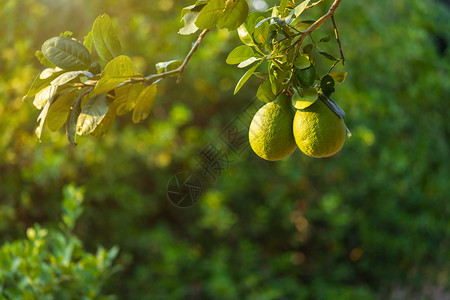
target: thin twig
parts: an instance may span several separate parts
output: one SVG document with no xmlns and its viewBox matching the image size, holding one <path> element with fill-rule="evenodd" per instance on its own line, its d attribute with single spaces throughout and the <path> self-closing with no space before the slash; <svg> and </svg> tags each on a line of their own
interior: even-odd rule
<svg viewBox="0 0 450 300">
<path fill-rule="evenodd" d="M 342 64 L 343 66 L 345 63 L 345 59 L 342 48 L 341 42 L 339 36 L 338 30 L 335 21 L 334 16 L 331 17 L 334 28 L 335 35 L 337 42 L 339 46 L 340 56 L 341 56 Z"/>
<path fill-rule="evenodd" d="M 302 44 L 306 37 L 310 35 L 313 31 L 317 30 L 324 22 L 333 16 L 335 12 L 341 1 L 342 0 L 335 0 L 331 6 L 327 13 L 320 18 L 310 26 L 303 32 L 301 34 L 300 39 L 293 44 L 293 46 L 296 45 L 296 51 L 294 57 L 297 57 L 299 53 L 301 44 Z M 317 1 L 314 5 L 318 4 Z"/>
<path fill-rule="evenodd" d="M 333 4 L 331 6 L 328 12 L 320 18 L 309 27 L 302 34 L 300 38 L 296 43 L 301 44 L 307 36 L 317 29 L 327 20 L 333 16 L 335 12 L 341 1 L 342 0 L 335 0 Z"/>
<path fill-rule="evenodd" d="M 207 29 L 201 32 L 198 38 L 192 47 L 190 51 L 179 68 L 173 70 L 158 74 L 154 74 L 146 77 L 142 80 L 138 80 L 138 81 L 142 81 L 153 82 L 157 80 L 161 79 L 174 75 L 178 75 L 177 83 L 179 83 L 181 80 L 182 75 L 188 64 L 191 58 L 197 50 L 200 44 L 209 30 Z"/>
<path fill-rule="evenodd" d="M 189 61 L 193 55 L 197 50 L 202 41 L 207 33 L 208 33 L 209 29 L 206 29 L 202 31 L 197 40 L 194 44 L 181 66 L 178 68 L 179 74 L 177 81 L 178 84 L 181 81 L 182 75 L 189 62 Z"/>
<path fill-rule="evenodd" d="M 324 1 L 322 0 L 320 0 L 306 7 L 305 9 L 308 9 L 313 7 L 321 3 L 322 2 Z"/>
</svg>

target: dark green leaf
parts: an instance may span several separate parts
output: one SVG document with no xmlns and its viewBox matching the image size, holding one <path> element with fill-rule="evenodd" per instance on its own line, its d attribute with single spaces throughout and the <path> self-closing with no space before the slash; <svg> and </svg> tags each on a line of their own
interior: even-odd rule
<svg viewBox="0 0 450 300">
<path fill-rule="evenodd" d="M 152 85 L 146 87 L 139 95 L 136 101 L 132 116 L 132 120 L 135 124 L 147 118 L 150 112 L 154 102 L 157 90 L 157 86 L 156 84 L 152 84 Z"/>
<path fill-rule="evenodd" d="M 109 16 L 104 14 L 96 18 L 92 28 L 94 45 L 97 52 L 101 59 L 107 62 L 111 61 L 114 58 L 119 55 L 121 51 L 121 46 L 117 34 L 113 28 L 111 20 Z"/>
<path fill-rule="evenodd" d="M 298 69 L 304 69 L 308 68 L 311 64 L 309 57 L 309 55 L 304 54 L 297 57 L 294 63 L 294 66 Z"/>
<path fill-rule="evenodd" d="M 345 81 L 347 74 L 347 72 L 340 71 L 336 71 L 328 74 L 335 80 L 335 82 L 339 83 L 343 83 Z"/>
<path fill-rule="evenodd" d="M 307 55 L 311 54 L 313 47 L 312 43 L 307 45 L 303 47 L 303 53 L 305 54 L 309 54 Z"/>
<path fill-rule="evenodd" d="M 322 51 L 319 51 L 319 53 L 328 59 L 333 61 L 337 61 L 337 59 L 332 55 Z"/>
<path fill-rule="evenodd" d="M 97 95 L 89 99 L 83 107 L 78 118 L 76 131 L 78 135 L 85 135 L 89 134 L 95 130 L 95 129 L 101 122 L 108 111 L 110 106 L 113 100 L 105 94 L 102 95 Z"/>
<path fill-rule="evenodd" d="M 340 108 L 338 104 L 337 104 L 331 99 L 325 95 L 319 93 L 319 97 L 335 114 L 339 117 L 343 119 L 345 118 L 345 112 Z M 347 131 L 349 134 L 348 128 Z M 351 136 L 351 133 L 350 134 Z"/>
<path fill-rule="evenodd" d="M 44 42 L 42 47 L 42 51 L 46 58 L 53 64 L 63 69 L 68 70 L 80 70 L 87 69 L 90 64 L 90 54 L 88 50 L 80 43 L 76 41 L 69 38 L 55 37 Z"/>
<path fill-rule="evenodd" d="M 195 23 L 196 26 L 201 29 L 210 29 L 217 25 L 218 21 L 222 16 L 223 11 L 225 8 L 225 0 L 212 0 L 204 7 L 203 7 L 199 14 Z"/>
<path fill-rule="evenodd" d="M 335 83 L 333 78 L 329 75 L 326 75 L 322 78 L 321 83 L 321 89 L 324 95 L 329 96 L 335 91 L 334 85 L 335 87 Z"/>
<path fill-rule="evenodd" d="M 226 60 L 226 63 L 231 64 L 238 64 L 254 56 L 254 52 L 252 48 L 246 45 L 241 45 L 232 50 L 228 56 Z"/>
<path fill-rule="evenodd" d="M 75 145 L 76 145 L 76 137 L 77 121 L 81 111 L 81 104 L 82 100 L 85 95 L 85 94 L 89 92 L 89 90 L 83 90 L 80 94 L 80 95 L 75 101 L 72 105 L 70 109 L 69 114 L 66 125 L 66 134 L 68 138 L 70 144 Z"/>
<path fill-rule="evenodd" d="M 224 11 L 220 17 L 216 26 L 220 29 L 226 28 L 230 31 L 236 29 L 245 21 L 248 14 L 249 8 L 246 0 L 235 0 L 226 2 L 226 6 Z"/>
<path fill-rule="evenodd" d="M 270 80 L 268 79 L 266 79 L 259 87 L 257 91 L 257 98 L 262 101 L 267 103 L 273 101 L 276 97 L 276 95 L 272 92 Z"/>
<path fill-rule="evenodd" d="M 328 34 L 328 35 L 319 40 L 319 42 L 329 42 L 331 39 L 331 34 Z"/>
</svg>

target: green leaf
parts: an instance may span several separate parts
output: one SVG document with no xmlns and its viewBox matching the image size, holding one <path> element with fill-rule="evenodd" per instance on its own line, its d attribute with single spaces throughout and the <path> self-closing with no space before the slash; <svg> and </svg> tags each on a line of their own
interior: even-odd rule
<svg viewBox="0 0 450 300">
<path fill-rule="evenodd" d="M 246 0 L 236 0 L 232 1 L 225 2 L 227 3 L 224 11 L 220 17 L 216 26 L 220 29 L 226 28 L 230 31 L 237 29 L 246 19 L 247 15 L 248 15 L 249 7 Z"/>
<path fill-rule="evenodd" d="M 195 24 L 196 21 L 199 14 L 199 12 L 188 11 L 183 17 L 182 20 L 183 21 L 185 25 L 178 31 L 178 33 L 184 35 L 188 35 L 194 33 L 199 29 Z"/>
<path fill-rule="evenodd" d="M 48 100 L 38 117 L 37 122 L 39 122 L 39 124 L 35 131 L 35 133 L 40 141 L 42 131 L 45 121 L 49 108 L 53 98 L 53 95 L 52 98 Z"/>
<path fill-rule="evenodd" d="M 58 86 L 50 85 L 48 86 L 37 93 L 34 99 L 33 104 L 37 109 L 42 109 L 56 93 L 58 88 Z"/>
<path fill-rule="evenodd" d="M 292 100 L 293 100 L 294 106 L 297 109 L 304 109 L 308 107 L 315 102 L 318 98 L 318 94 L 316 89 L 312 88 L 306 88 L 308 89 L 303 89 L 303 94 L 301 97 L 298 93 L 294 93 Z"/>
<path fill-rule="evenodd" d="M 334 80 L 330 75 L 326 75 L 322 78 L 321 83 L 321 89 L 323 93 L 324 94 L 328 97 L 329 96 L 335 91 L 335 87 L 334 89 L 335 84 Z"/>
<path fill-rule="evenodd" d="M 83 107 L 78 118 L 76 131 L 78 135 L 85 135 L 89 134 L 94 131 L 103 119 L 108 111 L 111 104 L 113 100 L 105 94 L 101 95 L 97 95 L 89 99 Z"/>
<path fill-rule="evenodd" d="M 319 51 L 319 53 L 328 59 L 333 61 L 337 61 L 337 58 L 336 58 L 332 55 L 323 51 Z"/>
<path fill-rule="evenodd" d="M 311 54 L 313 47 L 313 45 L 312 44 L 308 44 L 303 47 L 303 53 L 305 54 L 309 54 L 307 55 Z"/>
<path fill-rule="evenodd" d="M 262 101 L 267 103 L 272 101 L 275 100 L 276 96 L 272 91 L 271 86 L 270 80 L 268 79 L 266 79 L 259 87 L 257 91 L 257 98 Z"/>
<path fill-rule="evenodd" d="M 201 29 L 210 29 L 217 25 L 218 22 L 222 15 L 223 11 L 225 8 L 225 0 L 211 0 L 200 12 L 195 23 L 196 26 Z"/>
<path fill-rule="evenodd" d="M 236 94 L 241 88 L 244 84 L 251 76 L 255 71 L 257 67 L 262 63 L 260 62 L 249 69 L 241 78 L 238 82 L 234 91 L 234 94 Z"/>
<path fill-rule="evenodd" d="M 160 62 L 155 65 L 158 74 L 164 73 L 165 72 L 174 70 L 178 68 L 182 65 L 183 61 L 179 60 L 170 60 L 172 61 Z M 176 74 L 175 76 L 177 76 Z"/>
<path fill-rule="evenodd" d="M 83 46 L 84 45 L 88 50 L 90 54 L 92 51 L 92 46 L 94 42 L 93 39 L 93 34 L 92 29 L 84 38 Z"/>
<path fill-rule="evenodd" d="M 46 87 L 49 86 L 52 81 L 53 80 L 57 77 L 64 72 L 60 69 L 56 69 L 48 68 L 43 71 L 38 75 L 37 75 L 27 93 L 23 98 L 23 100 L 29 99 L 30 98 L 34 96 L 40 91 Z"/>
<path fill-rule="evenodd" d="M 60 37 L 67 38 L 67 37 L 71 37 L 73 34 L 73 32 L 69 31 L 65 31 L 65 32 L 60 34 Z"/>
<path fill-rule="evenodd" d="M 41 63 L 43 65 L 49 68 L 56 68 L 56 66 L 47 59 L 41 50 L 37 51 L 36 51 L 35 55 L 37 58 Z"/>
<path fill-rule="evenodd" d="M 270 27 L 269 23 L 265 22 L 266 23 L 263 23 L 258 27 L 254 29 L 253 36 L 256 43 L 264 45 L 265 44 L 269 41 Z M 264 19 L 262 17 L 257 20 L 258 22 Z"/>
<path fill-rule="evenodd" d="M 116 114 L 120 116 L 125 114 L 133 109 L 135 105 L 137 99 L 140 94 L 146 87 L 140 83 L 135 84 L 125 85 L 115 89 Z"/>
<path fill-rule="evenodd" d="M 90 64 L 90 54 L 88 50 L 80 43 L 76 41 L 69 38 L 55 37 L 44 42 L 42 46 L 42 51 L 46 58 L 53 64 L 63 69 L 68 70 L 80 70 L 87 69 Z"/>
<path fill-rule="evenodd" d="M 101 79 L 97 83 L 94 89 L 94 93 L 98 95 L 106 93 L 113 89 L 117 87 L 125 81 L 137 74 L 136 73 L 131 60 L 128 56 L 123 55 L 115 58 L 108 63 L 103 71 L 101 75 Z"/>
<path fill-rule="evenodd" d="M 228 64 L 238 64 L 254 56 L 254 52 L 252 48 L 246 45 L 241 45 L 232 50 L 228 56 L 226 60 L 227 65 Z"/>
<path fill-rule="evenodd" d="M 102 78 L 118 78 L 131 77 L 135 75 L 136 75 L 136 73 L 134 69 L 133 64 L 129 56 L 122 55 L 115 58 L 108 63 L 103 71 L 101 75 Z"/>
<path fill-rule="evenodd" d="M 300 20 L 299 16 L 301 15 L 307 6 L 309 4 L 310 0 L 305 0 L 291 11 L 290 15 L 295 15 L 295 17 L 290 23 L 291 26 L 295 26 Z"/>
<path fill-rule="evenodd" d="M 255 45 L 252 38 L 247 29 L 245 26 L 246 25 L 240 25 L 237 30 L 240 40 L 246 45 L 250 46 L 254 46 Z"/>
<path fill-rule="evenodd" d="M 157 90 L 157 86 L 156 84 L 152 84 L 152 85 L 146 87 L 139 95 L 136 101 L 132 116 L 132 120 L 135 124 L 147 118 L 150 112 L 154 102 Z"/>
<path fill-rule="evenodd" d="M 335 82 L 339 83 L 343 83 L 345 81 L 347 74 L 347 72 L 340 71 L 336 71 L 328 74 L 333 78 Z"/>
<path fill-rule="evenodd" d="M 284 13 L 285 12 L 288 1 L 289 0 L 281 0 L 279 8 L 279 10 L 281 17 L 284 17 L 285 16 Z"/>
<path fill-rule="evenodd" d="M 51 85 L 58 86 L 63 85 L 66 83 L 67 83 L 81 75 L 88 76 L 86 77 L 92 78 L 93 76 L 93 74 L 89 72 L 85 71 L 68 71 L 70 72 L 66 72 L 60 75 L 51 82 Z"/>
<path fill-rule="evenodd" d="M 309 57 L 309 55 L 304 54 L 297 57 L 294 63 L 294 66 L 298 69 L 304 69 L 308 68 L 311 64 Z"/>
<path fill-rule="evenodd" d="M 79 96 L 79 90 L 75 89 L 71 89 L 60 96 L 55 98 L 50 106 L 47 116 L 47 127 L 52 131 L 56 131 L 62 127 L 66 121 L 68 117 L 71 107 L 74 102 Z"/>
<path fill-rule="evenodd" d="M 117 34 L 114 29 L 110 18 L 106 13 L 96 18 L 92 28 L 94 45 L 97 52 L 101 59 L 107 62 L 111 61 L 114 58 L 119 55 L 121 51 L 121 46 Z"/>
<path fill-rule="evenodd" d="M 81 111 L 81 104 L 82 100 L 86 94 L 90 91 L 88 90 L 82 90 L 82 91 L 79 96 L 72 105 L 70 109 L 68 119 L 67 117 L 66 130 L 66 134 L 68 138 L 70 144 L 75 145 L 76 145 L 76 135 L 77 121 Z"/>
<path fill-rule="evenodd" d="M 100 123 L 91 134 L 92 135 L 96 137 L 102 137 L 106 135 L 106 134 L 112 127 L 116 117 L 116 103 L 114 100 L 110 106 L 107 113 L 106 114 Z"/>
<path fill-rule="evenodd" d="M 104 94 L 118 87 L 122 84 L 129 79 L 121 78 L 101 78 L 97 83 L 94 89 L 94 93 L 98 95 Z"/>
<path fill-rule="evenodd" d="M 250 58 L 238 64 L 238 68 L 244 68 L 252 64 L 256 61 L 261 60 L 261 58 L 251 57 Z"/>
<path fill-rule="evenodd" d="M 271 83 L 271 87 L 272 91 L 274 94 L 278 94 L 281 90 L 285 76 L 286 75 L 285 72 L 277 67 L 272 66 L 269 71 L 269 79 Z"/>
<path fill-rule="evenodd" d="M 328 34 L 328 35 L 319 40 L 319 42 L 329 42 L 331 39 L 331 34 Z"/>
</svg>

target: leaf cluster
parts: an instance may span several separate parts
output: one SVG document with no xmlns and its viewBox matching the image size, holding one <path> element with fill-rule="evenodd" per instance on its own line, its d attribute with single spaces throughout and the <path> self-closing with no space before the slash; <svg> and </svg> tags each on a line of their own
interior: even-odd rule
<svg viewBox="0 0 450 300">
<path fill-rule="evenodd" d="M 143 75 L 136 72 L 130 57 L 121 54 L 121 45 L 116 32 L 109 16 L 105 14 L 96 19 L 91 30 L 85 37 L 82 43 L 71 37 L 72 32 L 66 32 L 57 37 L 52 38 L 44 42 L 40 51 L 36 52 L 36 57 L 47 68 L 37 75 L 24 99 L 31 99 L 36 109 L 41 109 L 36 134 L 40 140 L 45 123 L 52 132 L 58 130 L 64 126 L 70 144 L 76 144 L 76 135 L 86 135 L 103 136 L 112 126 L 117 116 L 132 112 L 132 120 L 136 123 L 146 118 L 150 113 L 157 89 L 156 81 L 145 81 Z M 166 70 L 171 68 L 176 63 L 172 61 L 156 68 Z"/>
</svg>

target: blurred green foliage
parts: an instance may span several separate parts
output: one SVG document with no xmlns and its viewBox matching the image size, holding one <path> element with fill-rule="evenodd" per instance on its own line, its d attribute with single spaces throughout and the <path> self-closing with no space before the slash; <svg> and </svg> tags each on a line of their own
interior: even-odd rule
<svg viewBox="0 0 450 300">
<path fill-rule="evenodd" d="M 112 262 L 118 252 L 118 248 L 114 247 L 109 250 L 100 247 L 95 256 L 83 250 L 81 241 L 72 234 L 73 227 L 82 210 L 83 190 L 70 185 L 64 188 L 62 223 L 60 230 L 42 228 L 37 224 L 26 230 L 27 239 L 19 240 L 9 243 L 5 243 L 0 249 L 0 298 L 10 299 L 113 299 L 113 296 L 102 295 L 101 290 L 102 286 L 111 274 L 116 270 L 112 268 Z"/>
<path fill-rule="evenodd" d="M 153 110 L 148 120 L 138 125 L 131 124 L 130 115 L 120 118 L 106 138 L 80 137 L 78 147 L 69 146 L 62 132 L 46 132 L 40 144 L 34 134 L 38 113 L 30 103 L 20 101 L 40 66 L 33 54 L 45 40 L 69 29 L 79 40 L 88 32 L 96 16 L 107 12 L 117 24 L 124 51 L 131 57 L 138 71 L 145 74 L 154 73 L 157 62 L 184 58 L 195 37 L 178 35 L 180 7 L 190 5 L 189 1 L 162 0 L 154 1 L 101 1 L 3 0 L 0 10 L 0 240 L 14 246 L 11 240 L 24 239 L 25 230 L 37 222 L 46 228 L 59 222 L 62 187 L 72 182 L 85 188 L 85 209 L 74 230 L 89 252 L 93 252 L 99 244 L 109 248 L 117 244 L 121 249 L 116 262 L 124 268 L 106 283 L 106 292 L 122 299 L 410 299 L 428 299 L 448 288 L 450 264 L 449 143 L 448 105 L 450 57 L 450 12 L 444 1 L 342 1 L 336 15 L 349 74 L 344 84 L 338 86 L 333 98 L 347 113 L 346 122 L 353 134 L 339 154 L 331 159 L 311 159 L 297 151 L 286 160 L 275 163 L 263 161 L 249 151 L 233 156 L 233 163 L 214 181 L 203 179 L 205 189 L 196 207 L 182 210 L 171 205 L 166 196 L 167 183 L 173 175 L 196 168 L 199 151 L 211 142 L 220 146 L 220 133 L 254 99 L 259 81 L 254 77 L 233 97 L 234 85 L 243 73 L 225 64 L 226 55 L 238 44 L 237 34 L 226 31 L 211 31 L 191 61 L 179 86 L 171 79 L 160 85 Z M 333 27 L 328 23 L 312 37 L 320 40 Z M 316 18 L 328 9 L 330 1 L 325 1 L 313 13 Z M 334 42 L 327 51 L 339 56 Z"/>
</svg>

